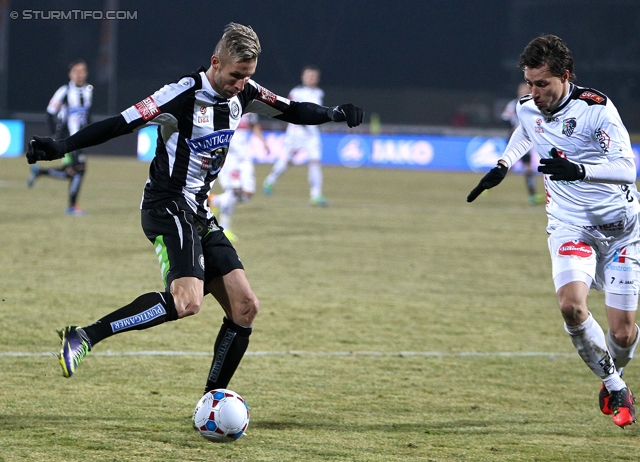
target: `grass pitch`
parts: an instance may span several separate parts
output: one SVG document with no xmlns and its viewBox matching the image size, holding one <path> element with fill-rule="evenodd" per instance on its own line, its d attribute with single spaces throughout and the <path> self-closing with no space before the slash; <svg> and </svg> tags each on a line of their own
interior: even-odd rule
<svg viewBox="0 0 640 462">
<path fill-rule="evenodd" d="M 480 174 L 325 168 L 325 193 L 331 204 L 326 209 L 309 207 L 305 166 L 286 172 L 269 199 L 258 192 L 251 202 L 238 206 L 233 229 L 240 238 L 236 245 L 261 305 L 249 350 L 230 386 L 246 399 L 253 413 L 247 436 L 232 444 L 213 444 L 201 438 L 190 426 L 191 413 L 202 392 L 222 312 L 210 296 L 199 315 L 148 330 L 117 335 L 97 345 L 71 380 L 62 378 L 54 353 L 60 348 L 55 329 L 67 324 L 86 325 L 143 293 L 162 289 L 156 255 L 140 229 L 138 208 L 148 166 L 135 160 L 91 157 L 80 202 L 89 214 L 84 217 L 65 217 L 67 183 L 41 177 L 33 189 L 26 189 L 28 167 L 24 159 L 0 159 L 0 320 L 0 461 L 569 461 L 638 460 L 640 426 L 621 430 L 597 410 L 598 381 L 577 356 L 562 326 L 551 282 L 543 208 L 528 206 L 522 176 L 510 174 L 502 185 L 468 205 L 464 200 Z M 606 329 L 602 295 L 593 291 L 589 307 Z M 625 372 L 632 389 L 639 384 L 634 363 Z M 258 185 L 267 174 L 266 166 L 257 166 Z"/>
</svg>

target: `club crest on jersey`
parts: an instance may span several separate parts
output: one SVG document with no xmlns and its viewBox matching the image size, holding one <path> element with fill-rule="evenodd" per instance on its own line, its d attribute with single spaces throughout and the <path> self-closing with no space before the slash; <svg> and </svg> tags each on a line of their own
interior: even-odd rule
<svg viewBox="0 0 640 462">
<path fill-rule="evenodd" d="M 237 119 L 240 115 L 240 108 L 238 104 L 234 101 L 231 101 L 230 106 L 230 114 L 233 119 Z"/>
<path fill-rule="evenodd" d="M 569 137 L 573 134 L 577 124 L 576 118 L 572 117 L 567 119 L 563 120 L 562 130 L 562 134 L 563 134 Z"/>
<path fill-rule="evenodd" d="M 200 154 L 205 154 L 212 153 L 219 148 L 228 148 L 229 144 L 234 133 L 234 130 L 220 130 L 199 138 L 193 139 L 187 139 L 186 141 L 191 150 L 195 153 Z"/>
<path fill-rule="evenodd" d="M 594 252 L 591 246 L 583 241 L 573 240 L 574 241 L 565 242 L 559 247 L 557 252 L 559 256 L 565 256 L 584 259 L 593 258 L 594 256 Z"/>
<path fill-rule="evenodd" d="M 610 140 L 610 136 L 602 129 L 598 129 L 595 131 L 595 135 L 602 150 L 606 153 L 609 151 Z"/>
</svg>

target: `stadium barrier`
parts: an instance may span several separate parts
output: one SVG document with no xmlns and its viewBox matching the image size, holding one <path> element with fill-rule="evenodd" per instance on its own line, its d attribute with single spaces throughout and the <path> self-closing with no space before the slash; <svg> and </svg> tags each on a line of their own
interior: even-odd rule
<svg viewBox="0 0 640 462">
<path fill-rule="evenodd" d="M 482 172 L 494 167 L 506 146 L 506 139 L 497 137 L 468 136 L 418 135 L 381 135 L 334 133 L 322 133 L 323 155 L 322 161 L 324 165 L 341 166 L 353 168 L 396 168 L 405 169 Z M 284 154 L 283 145 L 284 131 L 264 131 L 265 138 L 269 147 L 269 153 L 255 136 L 250 137 L 249 148 L 256 163 L 272 163 Z M 157 127 L 146 127 L 138 132 L 138 158 L 143 161 L 151 161 L 154 155 L 157 138 Z M 307 160 L 307 153 L 301 150 L 293 158 L 293 164 L 304 164 Z M 636 158 L 636 165 L 640 166 L 640 144 L 632 144 Z M 533 156 L 532 163 L 535 167 L 537 161 L 537 156 Z M 513 170 L 518 171 L 522 168 L 518 163 Z"/>
</svg>

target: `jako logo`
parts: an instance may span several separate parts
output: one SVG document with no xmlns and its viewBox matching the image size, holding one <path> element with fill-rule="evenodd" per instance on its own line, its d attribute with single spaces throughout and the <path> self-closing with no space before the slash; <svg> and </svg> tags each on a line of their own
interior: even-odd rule
<svg viewBox="0 0 640 462">
<path fill-rule="evenodd" d="M 495 167 L 506 146 L 505 140 L 501 138 L 488 138 L 476 137 L 471 140 L 466 148 L 467 162 L 471 170 L 477 172 L 489 169 Z"/>
<path fill-rule="evenodd" d="M 361 166 L 366 162 L 369 152 L 369 146 L 362 136 L 350 135 L 341 139 L 337 148 L 338 154 L 341 162 L 345 167 L 356 168 Z"/>
</svg>

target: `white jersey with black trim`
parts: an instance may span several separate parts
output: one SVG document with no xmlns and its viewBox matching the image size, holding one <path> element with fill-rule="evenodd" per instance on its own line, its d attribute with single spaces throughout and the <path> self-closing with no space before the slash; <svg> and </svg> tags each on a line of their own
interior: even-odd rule
<svg viewBox="0 0 640 462">
<path fill-rule="evenodd" d="M 47 112 L 53 116 L 57 116 L 58 122 L 62 124 L 68 131 L 71 136 L 89 123 L 89 113 L 92 103 L 92 95 L 93 89 L 92 85 L 86 84 L 79 87 L 71 80 L 68 84 L 62 86 L 55 92 L 48 105 Z"/>
<path fill-rule="evenodd" d="M 580 226 L 600 225 L 617 223 L 640 212 L 635 183 L 635 157 L 631 147 L 629 135 L 613 103 L 603 94 L 596 90 L 584 88 L 571 84 L 567 96 L 556 109 L 549 112 L 538 109 L 530 95 L 521 98 L 516 108 L 520 126 L 514 133 L 501 159 L 510 167 L 533 146 L 541 158 L 550 158 L 550 149 L 555 148 L 561 156 L 585 166 L 585 181 L 552 181 L 545 174 L 545 186 L 547 198 L 546 210 L 549 219 Z M 597 180 L 601 171 L 607 171 L 607 180 Z"/>
<path fill-rule="evenodd" d="M 225 161 L 229 145 L 243 113 L 251 112 L 272 117 L 282 114 L 290 105 L 290 101 L 273 93 L 249 79 L 242 92 L 228 100 L 216 93 L 211 86 L 205 74 L 205 69 L 201 68 L 198 72 L 166 85 L 150 96 L 121 113 L 128 125 L 134 128 L 152 124 L 159 126 L 156 153 L 150 167 L 149 177 L 145 186 L 141 208 L 146 209 L 156 207 L 174 201 L 204 218 L 212 218 L 207 201 L 212 182 L 216 179 Z"/>
<path fill-rule="evenodd" d="M 300 85 L 298 85 L 291 90 L 288 96 L 288 100 L 303 102 L 309 102 L 321 105 L 323 104 L 324 92 L 323 90 L 317 87 L 311 87 Z M 320 132 L 319 127 L 315 125 L 301 125 L 289 124 L 286 130 L 286 134 L 301 136 L 319 136 Z"/>
<path fill-rule="evenodd" d="M 241 118 L 239 123 L 235 131 L 228 153 L 228 157 L 233 156 L 237 157 L 240 160 L 251 160 L 252 157 L 249 152 L 248 148 L 249 142 L 252 132 L 252 127 L 259 123 L 259 118 L 257 114 L 253 113 L 245 113 Z"/>
</svg>

